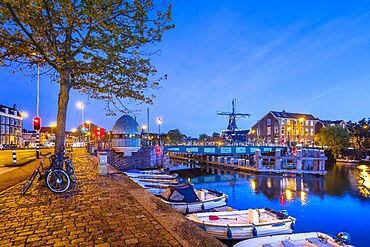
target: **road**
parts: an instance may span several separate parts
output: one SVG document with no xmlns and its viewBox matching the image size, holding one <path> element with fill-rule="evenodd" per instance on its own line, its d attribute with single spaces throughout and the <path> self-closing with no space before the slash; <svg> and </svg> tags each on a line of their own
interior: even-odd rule
<svg viewBox="0 0 370 247">
<path fill-rule="evenodd" d="M 36 149 L 16 149 L 17 164 L 18 163 L 23 163 L 30 160 L 31 159 L 35 159 L 36 157 Z M 7 165 L 11 165 L 13 163 L 13 159 L 12 150 L 0 150 L 0 167 Z M 55 150 L 53 149 L 41 149 L 41 152 L 44 153 L 51 153 Z"/>
</svg>

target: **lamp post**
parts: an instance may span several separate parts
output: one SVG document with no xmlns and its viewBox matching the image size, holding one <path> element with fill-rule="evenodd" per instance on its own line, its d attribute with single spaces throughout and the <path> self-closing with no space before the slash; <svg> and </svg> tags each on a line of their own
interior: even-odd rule
<svg viewBox="0 0 370 247">
<path fill-rule="evenodd" d="M 84 121 L 83 119 L 84 119 L 83 113 L 84 107 L 84 103 L 82 102 L 77 102 L 76 106 L 77 106 L 78 109 L 81 109 L 81 115 L 82 113 L 81 118 L 81 123 L 85 122 Z"/>
<path fill-rule="evenodd" d="M 50 122 L 51 132 L 51 136 L 53 141 L 55 142 L 55 136 L 54 138 L 55 135 L 53 133 L 53 128 L 56 128 L 57 126 L 56 122 L 52 122 L 51 124 Z"/>
<path fill-rule="evenodd" d="M 301 141 L 302 149 L 304 145 L 304 137 L 305 139 L 304 130 L 304 123 L 305 119 L 306 118 L 302 117 L 299 119 L 301 124 L 300 123 L 301 129 L 303 128 L 302 134 L 301 132 L 300 130 Z"/>
<path fill-rule="evenodd" d="M 160 147 L 161 144 L 161 136 L 160 138 L 161 133 L 160 128 L 162 121 L 163 120 L 159 117 L 157 120 L 157 122 L 159 129 L 159 138 L 158 143 Z"/>
<path fill-rule="evenodd" d="M 90 144 L 90 135 L 91 137 L 90 129 L 91 121 L 87 120 L 86 122 L 88 125 L 88 141 Z"/>
<path fill-rule="evenodd" d="M 290 136 L 290 132 L 291 128 L 289 126 L 287 129 L 288 134 L 287 132 L 288 136 L 288 151 L 290 151 L 291 143 Z"/>
<path fill-rule="evenodd" d="M 39 117 L 39 113 L 40 95 L 40 61 L 38 61 L 37 64 L 37 86 L 36 103 L 36 117 Z M 39 159 L 39 155 L 40 139 L 40 130 L 36 130 L 36 142 L 37 146 L 36 147 L 36 158 Z M 36 53 L 31 54 L 37 56 L 38 60 L 40 59 L 40 54 Z"/>
<path fill-rule="evenodd" d="M 143 124 L 142 127 L 142 131 L 141 135 L 142 141 L 143 146 L 147 146 L 147 143 L 145 131 L 147 129 L 147 125 Z"/>
<path fill-rule="evenodd" d="M 24 145 L 23 144 L 23 120 L 28 117 L 28 113 L 26 112 L 22 112 L 20 113 L 21 115 L 21 127 L 20 140 L 21 144 L 20 142 L 22 149 Z"/>
</svg>

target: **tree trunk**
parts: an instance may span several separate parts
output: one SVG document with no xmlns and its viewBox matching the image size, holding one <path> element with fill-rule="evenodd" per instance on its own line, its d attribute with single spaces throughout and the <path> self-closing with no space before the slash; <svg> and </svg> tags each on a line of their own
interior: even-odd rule
<svg viewBox="0 0 370 247">
<path fill-rule="evenodd" d="M 58 109 L 57 120 L 56 137 L 55 150 L 55 154 L 62 153 L 65 149 L 65 138 L 66 120 L 67 108 L 69 100 L 69 94 L 71 87 L 69 81 L 69 77 L 68 72 L 65 72 L 65 71 L 60 73 L 60 91 L 58 97 Z"/>
</svg>

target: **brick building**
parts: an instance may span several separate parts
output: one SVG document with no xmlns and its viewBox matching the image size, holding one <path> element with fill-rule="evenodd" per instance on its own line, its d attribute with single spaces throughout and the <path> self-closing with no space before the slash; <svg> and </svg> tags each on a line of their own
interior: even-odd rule
<svg viewBox="0 0 370 247">
<path fill-rule="evenodd" d="M 16 108 L 16 104 L 12 107 L 4 106 L 5 105 L 0 105 L 0 144 L 21 145 L 22 141 L 21 137 L 22 129 L 22 118 L 20 113 Z"/>
<path fill-rule="evenodd" d="M 313 145 L 315 133 L 318 133 L 323 126 L 319 119 L 310 114 L 282 112 L 274 111 L 269 111 L 263 118 L 253 125 L 248 136 L 249 143 L 258 144 L 281 145 L 289 145 L 287 144 L 296 145 L 298 144 L 303 145 Z"/>
</svg>

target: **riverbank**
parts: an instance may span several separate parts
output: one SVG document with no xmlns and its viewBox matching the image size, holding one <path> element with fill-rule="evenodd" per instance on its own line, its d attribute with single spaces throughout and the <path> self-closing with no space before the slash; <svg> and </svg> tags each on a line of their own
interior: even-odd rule
<svg viewBox="0 0 370 247">
<path fill-rule="evenodd" d="M 111 171 L 109 176 L 100 176 L 93 156 L 88 155 L 83 149 L 73 152 L 73 158 L 76 168 L 78 181 L 74 188 L 63 194 L 53 194 L 40 182 L 35 181 L 25 196 L 19 195 L 24 182 L 16 184 L 0 193 L 0 209 L 2 216 L 0 220 L 0 246 L 7 246 L 225 246 L 220 242 L 207 234 L 190 222 L 182 215 L 173 210 L 124 175 Z M 29 169 L 33 170 L 34 165 L 30 164 L 13 170 L 19 172 L 21 168 L 26 174 Z M 7 172 L 0 174 L 0 177 L 9 176 Z"/>
</svg>

